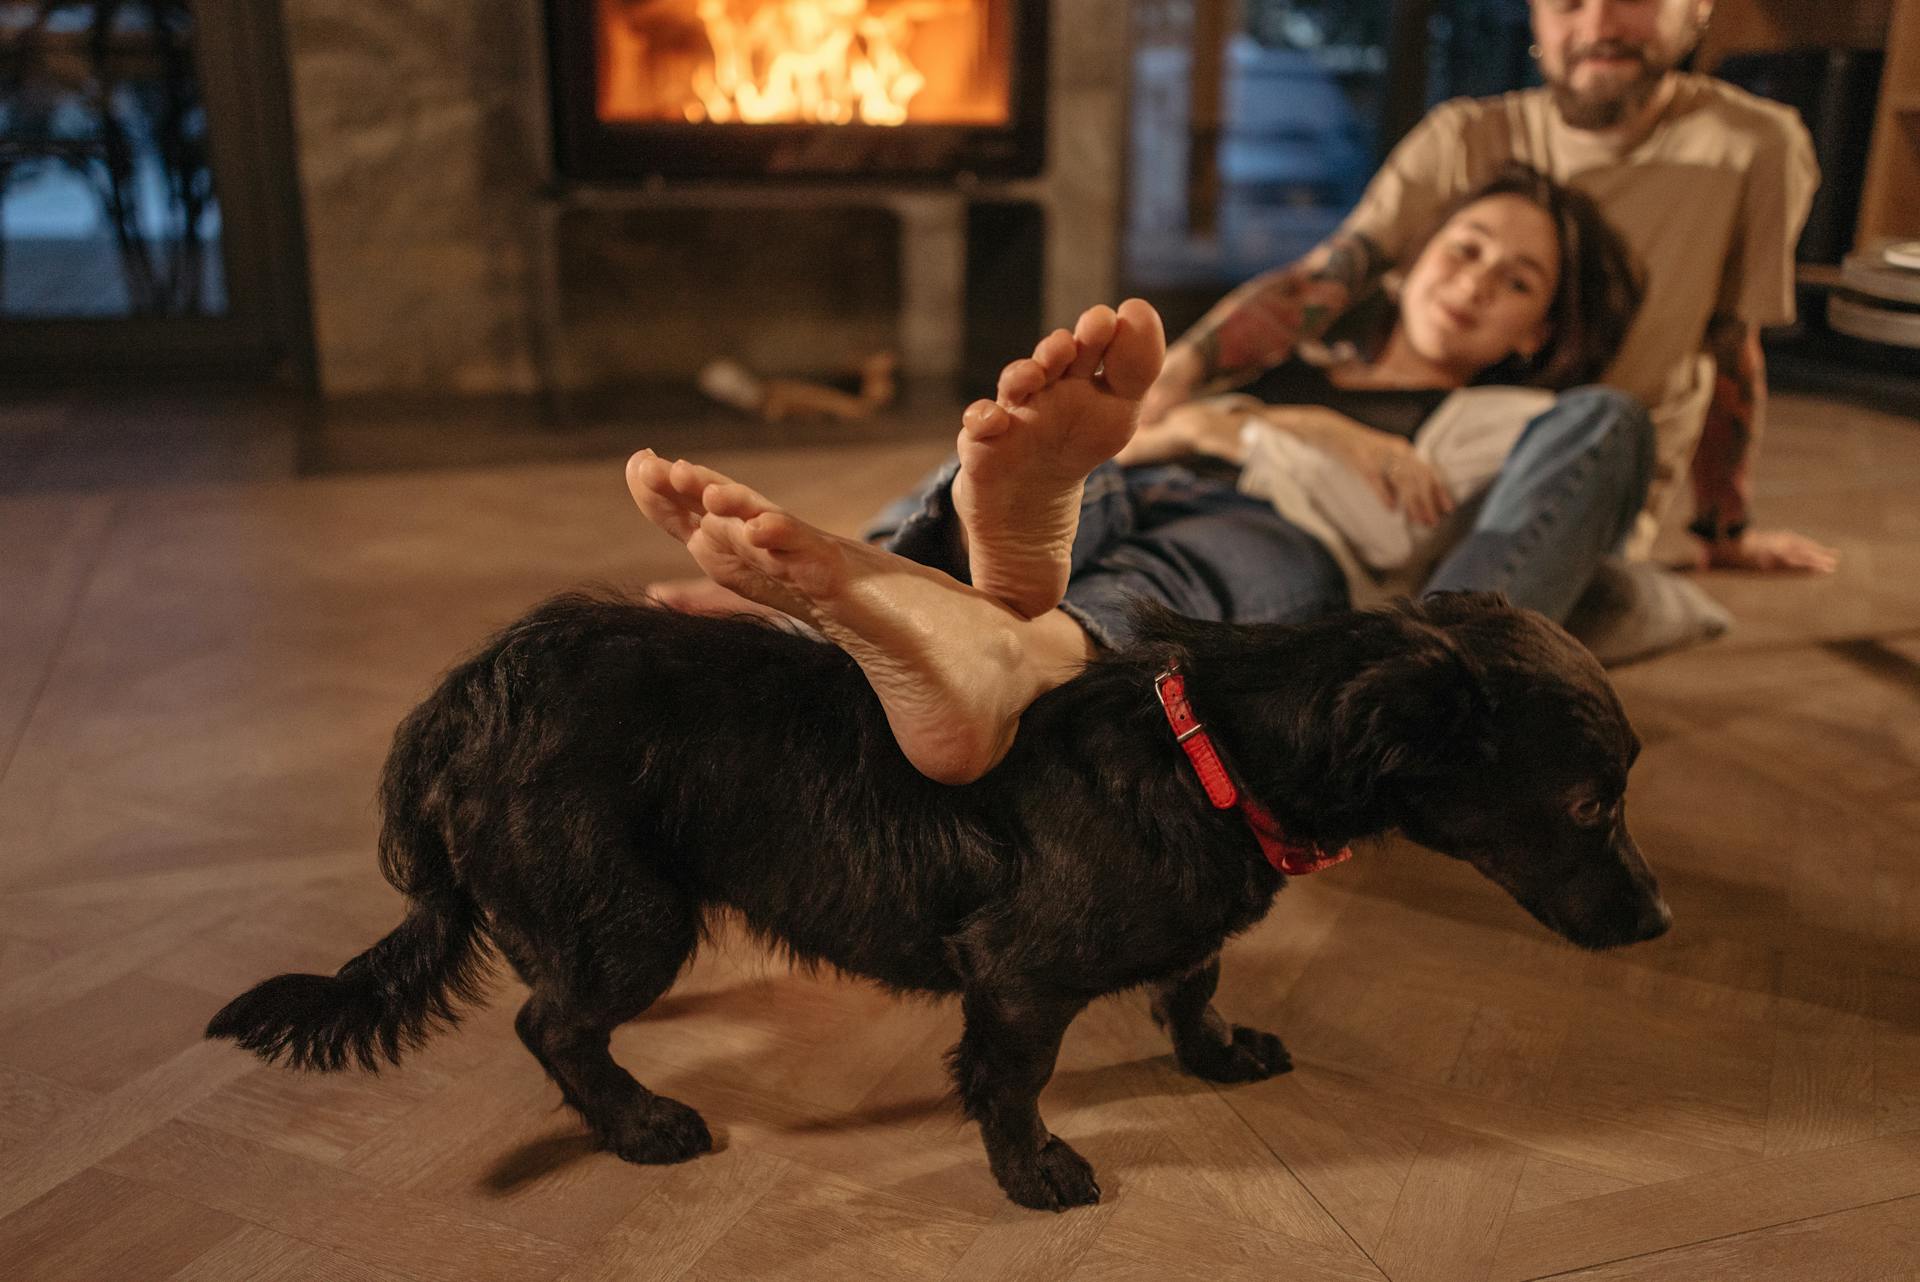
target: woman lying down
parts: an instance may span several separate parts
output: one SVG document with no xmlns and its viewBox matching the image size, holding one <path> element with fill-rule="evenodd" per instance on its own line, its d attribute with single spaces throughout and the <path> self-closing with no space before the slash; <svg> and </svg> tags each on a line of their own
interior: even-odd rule
<svg viewBox="0 0 1920 1282">
<path fill-rule="evenodd" d="M 925 774 L 952 783 L 978 778 L 1004 754 L 1028 702 L 1071 677 L 1098 649 L 1126 644 L 1133 598 L 1143 596 L 1191 617 L 1237 622 L 1297 622 L 1349 606 L 1370 582 L 1421 553 L 1439 519 L 1515 465 L 1564 469 L 1564 459 L 1528 460 L 1515 444 L 1554 392 L 1591 382 L 1613 357 L 1639 299 L 1627 253 L 1588 200 L 1531 171 L 1514 168 L 1463 201 L 1418 253 L 1397 296 L 1369 310 L 1238 397 L 1190 404 L 1135 437 L 1138 406 L 1165 357 L 1160 318 L 1142 301 L 1092 309 L 1002 371 L 997 397 L 966 410 L 955 458 L 880 517 L 864 543 L 825 534 L 712 470 L 642 452 L 628 462 L 629 487 L 644 513 L 687 545 L 709 580 L 657 585 L 655 596 L 682 608 L 728 612 L 752 604 L 798 618 L 848 650 L 869 675 L 905 753 Z M 1500 582 L 1473 582 L 1478 554 L 1464 566 L 1442 562 L 1429 587 L 1498 589 L 1558 617 L 1572 601 L 1531 602 L 1515 585 L 1584 572 L 1623 537 L 1644 494 L 1651 453 L 1643 414 L 1628 442 L 1640 492 L 1571 503 L 1556 535 L 1499 549 Z M 1617 394 L 1593 395 L 1596 416 L 1619 419 Z"/>
</svg>

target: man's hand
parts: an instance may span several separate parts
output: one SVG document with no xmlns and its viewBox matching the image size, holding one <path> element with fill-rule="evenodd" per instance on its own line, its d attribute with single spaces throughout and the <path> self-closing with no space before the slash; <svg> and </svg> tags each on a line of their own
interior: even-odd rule
<svg viewBox="0 0 1920 1282">
<path fill-rule="evenodd" d="M 1697 562 L 1702 569 L 1728 569 L 1767 573 L 1830 573 L 1838 567 L 1838 551 L 1790 530 L 1750 530 L 1734 537 L 1701 544 Z"/>
</svg>

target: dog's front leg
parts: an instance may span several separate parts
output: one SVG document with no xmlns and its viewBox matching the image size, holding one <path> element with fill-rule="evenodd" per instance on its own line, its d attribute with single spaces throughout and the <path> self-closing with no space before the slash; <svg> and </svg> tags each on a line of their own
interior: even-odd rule
<svg viewBox="0 0 1920 1282">
<path fill-rule="evenodd" d="M 992 1173 L 1011 1200 L 1026 1207 L 1056 1211 L 1097 1202 L 1100 1194 L 1089 1163 L 1046 1129 L 1037 1108 L 1037 1098 L 1052 1075 L 1061 1040 L 1068 1025 L 1085 1005 L 1084 999 L 1053 994 L 1023 983 L 988 986 L 970 982 L 962 997 L 965 1031 L 948 1058 L 965 1113 L 980 1125 Z"/>
<path fill-rule="evenodd" d="M 1210 1004 L 1219 980 L 1220 966 L 1217 956 L 1182 977 L 1156 985 L 1151 1007 L 1154 1020 L 1169 1033 L 1180 1067 L 1194 1075 L 1214 1082 L 1243 1082 L 1260 1080 L 1292 1070 L 1291 1058 L 1276 1035 L 1245 1027 L 1229 1025 Z"/>
</svg>

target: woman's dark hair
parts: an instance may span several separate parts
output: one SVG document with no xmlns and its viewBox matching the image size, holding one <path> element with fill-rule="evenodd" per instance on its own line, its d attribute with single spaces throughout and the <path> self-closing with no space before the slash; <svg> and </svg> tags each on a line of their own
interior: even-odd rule
<svg viewBox="0 0 1920 1282">
<path fill-rule="evenodd" d="M 1554 226 L 1559 249 L 1558 282 L 1546 314 L 1547 342 L 1530 359 L 1515 355 L 1478 375 L 1475 384 L 1516 384 L 1560 390 L 1596 381 L 1615 358 L 1642 301 L 1642 283 L 1626 244 L 1605 219 L 1594 199 L 1524 164 L 1512 163 L 1450 207 L 1406 263 L 1409 267 L 1443 226 L 1463 209 L 1491 197 L 1514 194 L 1545 212 Z"/>
</svg>

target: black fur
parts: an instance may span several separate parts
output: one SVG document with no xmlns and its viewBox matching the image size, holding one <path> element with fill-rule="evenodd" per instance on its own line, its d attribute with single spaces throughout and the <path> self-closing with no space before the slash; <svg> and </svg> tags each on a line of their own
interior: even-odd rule
<svg viewBox="0 0 1920 1282">
<path fill-rule="evenodd" d="M 607 1054 L 610 1031 L 648 1009 L 690 960 L 709 914 L 728 909 L 799 962 L 829 964 L 901 991 L 959 994 L 965 1031 L 949 1056 L 960 1104 L 980 1124 L 993 1173 L 1017 1203 L 1056 1210 L 1098 1199 L 1090 1167 L 1042 1124 L 1036 1106 L 1069 1021 L 1095 997 L 1146 984 L 1183 1068 L 1214 1081 L 1258 1080 L 1292 1066 L 1277 1037 L 1227 1024 L 1211 1007 L 1222 941 L 1262 918 L 1282 883 L 1237 813 L 1212 810 L 1168 730 L 1152 677 L 1178 660 L 1192 701 L 1244 787 L 1266 803 L 1291 837 L 1331 848 L 1392 829 L 1472 862 L 1548 926 L 1585 947 L 1607 947 L 1661 934 L 1670 918 L 1626 829 L 1620 799 L 1637 743 L 1600 668 L 1559 628 L 1492 597 L 1460 596 L 1291 627 L 1202 624 L 1143 608 L 1140 641 L 1034 703 L 1007 758 L 980 782 L 955 788 L 928 781 L 901 756 L 866 679 L 839 649 L 752 621 L 699 618 L 617 600 L 568 595 L 536 609 L 459 668 L 400 726 L 383 783 L 382 871 L 412 902 L 403 925 L 333 977 L 281 975 L 234 999 L 207 1029 L 268 1057 L 322 1070 L 395 1059 L 475 996 L 490 940 L 533 989 L 516 1022 L 521 1038 L 604 1143 L 630 1161 L 679 1161 L 711 1147 L 698 1113 L 641 1087 Z"/>
</svg>

